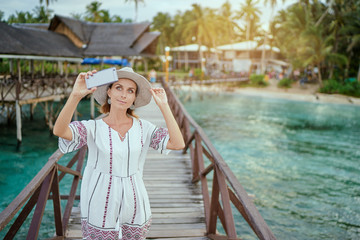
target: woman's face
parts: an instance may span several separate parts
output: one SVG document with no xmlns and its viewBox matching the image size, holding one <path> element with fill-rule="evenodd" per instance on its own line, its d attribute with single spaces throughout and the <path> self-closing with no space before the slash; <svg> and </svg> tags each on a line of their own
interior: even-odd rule
<svg viewBox="0 0 360 240">
<path fill-rule="evenodd" d="M 109 98 L 111 98 L 111 109 L 115 108 L 118 109 L 126 109 L 130 108 L 133 104 L 136 98 L 136 94 L 137 86 L 134 81 L 127 79 L 119 79 L 117 82 L 113 83 L 111 88 L 107 91 Z"/>
</svg>

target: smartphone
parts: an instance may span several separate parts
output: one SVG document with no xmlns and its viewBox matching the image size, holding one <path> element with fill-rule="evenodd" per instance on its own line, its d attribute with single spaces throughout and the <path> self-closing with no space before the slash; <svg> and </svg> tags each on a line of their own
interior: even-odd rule
<svg viewBox="0 0 360 240">
<path fill-rule="evenodd" d="M 96 87 L 104 85 L 118 81 L 118 79 L 116 69 L 114 66 L 113 68 L 111 68 L 105 69 L 95 73 L 91 76 L 88 77 L 90 78 L 85 79 L 87 88 L 90 89 L 94 87 Z"/>
</svg>

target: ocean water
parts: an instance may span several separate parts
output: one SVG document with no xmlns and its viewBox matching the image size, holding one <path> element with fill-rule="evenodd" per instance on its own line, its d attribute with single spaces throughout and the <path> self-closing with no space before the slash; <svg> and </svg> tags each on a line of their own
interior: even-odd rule
<svg viewBox="0 0 360 240">
<path fill-rule="evenodd" d="M 194 94 L 192 100 L 185 103 L 185 107 L 204 130 L 246 190 L 252 197 L 256 206 L 277 238 L 286 240 L 297 239 L 360 239 L 360 107 L 348 105 L 322 104 L 228 94 L 215 95 L 210 93 L 199 98 Z M 23 143 L 20 149 L 16 151 L 16 124 L 9 127 L 5 124 L 0 124 L 0 212 L 4 209 L 39 171 L 57 147 L 57 138 L 50 135 L 44 122 L 42 109 L 38 107 L 35 113 L 34 120 L 30 121 L 25 109 L 25 117 L 23 121 Z M 52 201 L 48 201 L 38 239 L 52 238 L 54 231 L 53 222 Z M 235 213 L 235 221 L 239 237 L 243 239 L 257 239 L 241 216 Z M 79 108 L 80 119 L 89 119 L 89 101 L 82 101 Z M 72 178 L 68 175 L 61 184 L 61 194 L 68 194 Z M 15 239 L 25 239 L 30 220 L 28 220 Z M 64 165 L 72 155 L 68 154 L 59 162 Z M 1 231 L 0 240 L 5 233 Z"/>
<path fill-rule="evenodd" d="M 196 121 L 204 130 L 216 148 L 230 167 L 242 185 L 253 198 L 255 205 L 277 238 L 286 240 L 295 239 L 360 239 L 360 106 L 313 103 L 270 98 L 243 96 L 235 94 L 207 94 L 199 96 L 193 93 L 192 99 L 184 104 L 187 110 Z M 255 235 L 239 213 L 235 213 L 235 219 L 238 235 L 243 239 L 257 239 Z M 182 100 L 188 98 L 187 94 L 183 94 Z"/>
</svg>

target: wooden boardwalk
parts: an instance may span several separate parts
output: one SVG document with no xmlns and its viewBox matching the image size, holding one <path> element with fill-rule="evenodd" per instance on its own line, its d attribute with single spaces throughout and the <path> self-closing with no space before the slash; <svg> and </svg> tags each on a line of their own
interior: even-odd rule
<svg viewBox="0 0 360 240">
<path fill-rule="evenodd" d="M 200 184 L 191 184 L 191 162 L 189 154 L 184 154 L 180 151 L 173 151 L 168 155 L 162 155 L 151 149 L 148 153 L 144 171 L 144 179 L 150 200 L 152 212 L 152 225 L 148 237 L 152 239 L 172 239 L 176 240 L 189 239 L 198 240 L 209 239 L 204 237 L 206 230 L 203 201 Z M 151 102 L 148 106 L 136 110 L 136 112 L 140 117 L 149 121 L 159 126 L 166 126 L 161 114 L 155 103 Z M 81 239 L 80 212 L 78 207 L 74 207 L 66 234 L 67 239 Z"/>
</svg>

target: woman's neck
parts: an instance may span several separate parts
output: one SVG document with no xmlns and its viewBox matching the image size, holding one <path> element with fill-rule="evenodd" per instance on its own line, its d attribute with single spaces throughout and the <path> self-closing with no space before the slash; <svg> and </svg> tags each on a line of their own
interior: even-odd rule
<svg viewBox="0 0 360 240">
<path fill-rule="evenodd" d="M 110 110 L 109 114 L 106 118 L 106 119 L 108 123 L 119 124 L 127 122 L 131 119 L 131 116 L 128 115 L 126 110 L 124 111 L 112 111 Z"/>
</svg>

